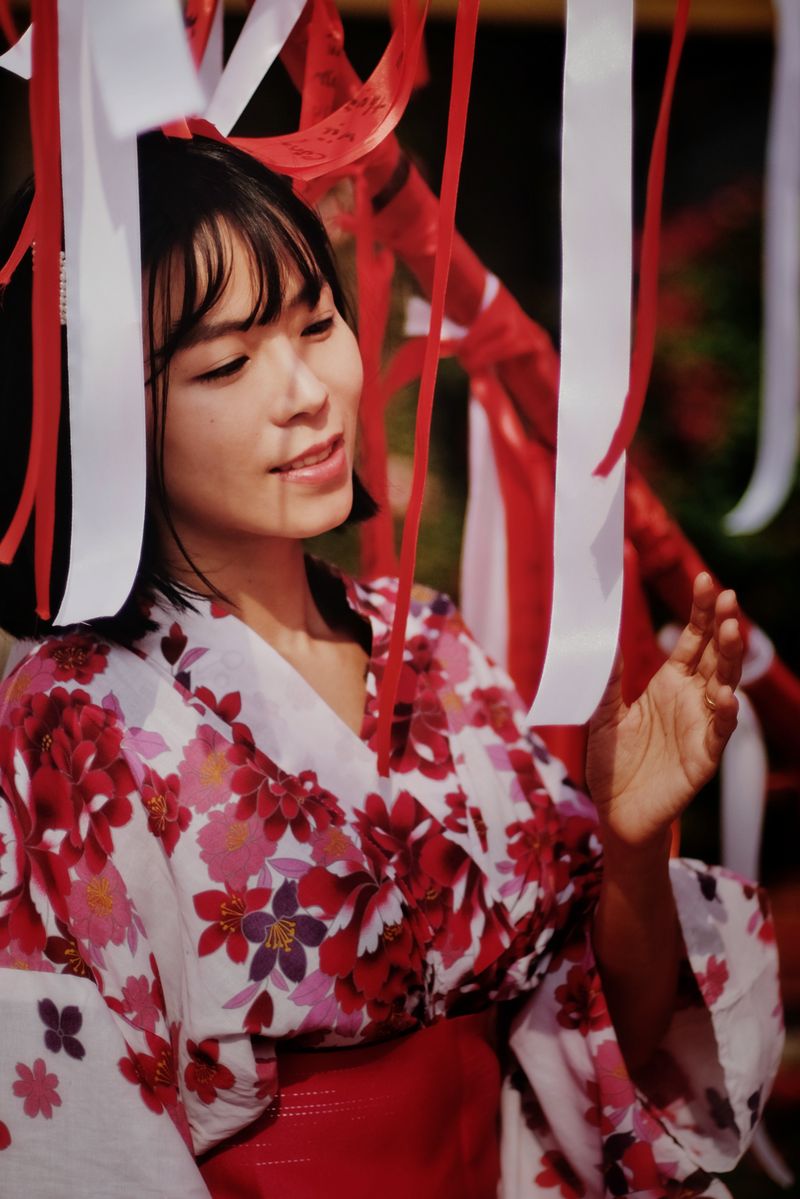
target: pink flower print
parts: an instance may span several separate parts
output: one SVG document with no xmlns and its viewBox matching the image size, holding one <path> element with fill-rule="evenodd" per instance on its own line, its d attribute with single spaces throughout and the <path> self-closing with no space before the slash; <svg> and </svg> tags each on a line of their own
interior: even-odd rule
<svg viewBox="0 0 800 1199">
<path fill-rule="evenodd" d="M 109 943 L 121 944 L 132 919 L 132 909 L 121 876 L 111 862 L 107 862 L 100 874 L 93 874 L 83 859 L 75 867 L 77 878 L 69 898 L 69 903 L 75 934 L 102 948 Z"/>
<path fill-rule="evenodd" d="M 5 703 L 11 709 L 22 697 L 30 697 L 51 687 L 54 680 L 55 664 L 52 658 L 45 657 L 39 652 L 21 662 L 3 683 L 0 692 Z"/>
<path fill-rule="evenodd" d="M 0 967 L 22 970 L 28 970 L 51 973 L 55 971 L 55 967 L 45 958 L 40 950 L 36 949 L 26 953 L 17 939 L 11 939 L 6 947 L 0 951 Z"/>
<path fill-rule="evenodd" d="M 11 1136 L 7 1126 L 4 1122 L 0 1121 L 0 1151 L 5 1150 L 11 1143 Z"/>
<path fill-rule="evenodd" d="M 41 1113 L 47 1119 L 51 1119 L 54 1107 L 61 1106 L 61 1099 L 57 1091 L 58 1081 L 57 1075 L 48 1073 L 43 1059 L 37 1058 L 31 1069 L 22 1063 L 17 1063 L 16 1070 L 20 1077 L 13 1085 L 13 1093 L 24 1100 L 23 1107 L 26 1115 L 33 1118 Z"/>
<path fill-rule="evenodd" d="M 328 865 L 332 862 L 341 860 L 360 861 L 362 857 L 361 852 L 351 839 L 338 826 L 332 825 L 322 831 L 312 834 L 311 840 L 313 861 L 320 865 Z"/>
<path fill-rule="evenodd" d="M 184 755 L 178 769 L 181 780 L 181 797 L 189 806 L 202 813 L 230 798 L 231 792 L 230 783 L 233 767 L 225 754 L 230 742 L 209 726 L 201 725 L 198 730 L 198 736 L 191 740 L 184 749 Z"/>
<path fill-rule="evenodd" d="M 197 840 L 201 850 L 200 857 L 207 864 L 209 878 L 215 881 L 226 883 L 235 890 L 243 890 L 249 878 L 260 870 L 266 858 L 274 852 L 275 843 L 267 840 L 263 831 L 263 823 L 256 814 L 243 819 L 237 816 L 237 803 L 233 802 L 222 809 L 210 812 L 207 823 L 199 831 Z"/>
<path fill-rule="evenodd" d="M 616 1110 L 631 1106 L 635 1101 L 635 1093 L 617 1042 L 613 1040 L 606 1040 L 599 1045 L 596 1052 L 597 1077 L 602 1107 Z"/>
<path fill-rule="evenodd" d="M 145 975 L 137 977 L 129 976 L 122 991 L 126 1014 L 129 1013 L 134 1024 L 143 1029 L 154 1032 L 158 1022 L 160 1011 L 154 983 L 150 982 Z"/>
</svg>

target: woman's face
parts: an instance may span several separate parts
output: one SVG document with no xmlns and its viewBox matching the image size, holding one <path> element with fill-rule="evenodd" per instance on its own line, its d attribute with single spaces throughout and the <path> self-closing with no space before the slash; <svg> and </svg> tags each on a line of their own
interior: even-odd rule
<svg viewBox="0 0 800 1199">
<path fill-rule="evenodd" d="M 317 302 L 303 294 L 300 274 L 288 278 L 281 313 L 273 324 L 245 327 L 255 299 L 248 255 L 237 237 L 231 236 L 231 277 L 220 299 L 170 361 L 164 447 L 165 484 L 175 528 L 193 560 L 212 570 L 267 539 L 304 539 L 336 527 L 348 517 L 352 503 L 352 475 L 357 413 L 362 384 L 362 365 L 355 336 L 334 305 L 330 288 L 325 284 Z"/>
</svg>

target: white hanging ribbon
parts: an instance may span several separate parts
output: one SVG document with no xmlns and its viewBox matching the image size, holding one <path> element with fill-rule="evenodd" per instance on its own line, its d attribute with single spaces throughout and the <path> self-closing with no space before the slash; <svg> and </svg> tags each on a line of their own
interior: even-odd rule
<svg viewBox="0 0 800 1199">
<path fill-rule="evenodd" d="M 461 607 L 465 621 L 492 659 L 506 670 L 508 665 L 509 612 L 508 555 L 505 512 L 488 418 L 482 403 L 470 397 L 468 413 L 468 438 L 469 486 L 462 545 L 460 577 Z"/>
<path fill-rule="evenodd" d="M 59 0 L 59 75 L 66 270 L 67 325 L 72 471 L 72 531 L 69 574 L 56 624 L 68 624 L 117 612 L 131 589 L 138 565 L 144 519 L 146 468 L 141 284 L 136 133 L 197 110 L 204 101 L 187 47 L 178 2 L 168 0 Z"/>
<path fill-rule="evenodd" d="M 560 380 L 555 497 L 554 583 L 550 634 L 541 682 L 528 719 L 536 725 L 584 723 L 591 715 L 604 692 L 616 651 L 622 597 L 624 458 L 605 479 L 592 474 L 619 421 L 629 385 L 632 233 L 631 194 L 631 93 L 633 0 L 568 0 L 562 147 L 562 252 L 563 260 Z"/>
<path fill-rule="evenodd" d="M 32 72 L 32 26 L 30 24 L 14 45 L 0 56 L 0 67 L 25 79 L 30 79 Z"/>
<path fill-rule="evenodd" d="M 223 72 L 224 48 L 224 0 L 217 0 L 207 43 L 198 72 L 200 83 L 206 96 L 211 97 L 218 85 Z"/>
<path fill-rule="evenodd" d="M 776 55 L 767 150 L 765 206 L 763 290 L 762 395 L 757 456 L 753 475 L 743 496 L 723 522 L 728 533 L 741 534 L 757 532 L 775 516 L 787 498 L 794 479 L 800 424 L 800 143 L 797 118 L 800 113 L 800 2 L 796 0 L 774 0 L 776 27 Z"/>
<path fill-rule="evenodd" d="M 204 114 L 205 118 L 225 136 L 229 134 L 265 75 L 279 54 L 305 6 L 305 0 L 256 0 L 248 15 L 238 39 Z"/>
<path fill-rule="evenodd" d="M 508 604 L 508 554 L 505 513 L 488 418 L 481 403 L 470 396 L 468 414 L 468 494 L 461 551 L 460 590 L 461 610 L 468 625 L 482 646 L 500 666 L 507 668 L 509 627 Z M 407 337 L 427 336 L 430 328 L 430 304 L 419 296 L 412 296 L 407 303 L 404 332 Z M 500 287 L 499 280 L 492 273 L 487 275 L 479 312 L 483 312 L 493 301 Z M 442 341 L 459 341 L 467 335 L 468 329 L 445 318 L 442 325 Z"/>
</svg>

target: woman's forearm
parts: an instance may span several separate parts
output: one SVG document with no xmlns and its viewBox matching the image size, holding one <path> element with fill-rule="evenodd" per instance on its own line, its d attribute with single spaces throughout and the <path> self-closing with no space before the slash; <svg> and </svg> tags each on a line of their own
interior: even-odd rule
<svg viewBox="0 0 800 1199">
<path fill-rule="evenodd" d="M 632 1073 L 647 1064 L 667 1029 L 675 1002 L 682 942 L 668 871 L 669 842 L 667 838 L 663 844 L 634 851 L 606 842 L 604 872 L 593 927 L 593 944 L 611 1016 L 626 1063 Z"/>
</svg>

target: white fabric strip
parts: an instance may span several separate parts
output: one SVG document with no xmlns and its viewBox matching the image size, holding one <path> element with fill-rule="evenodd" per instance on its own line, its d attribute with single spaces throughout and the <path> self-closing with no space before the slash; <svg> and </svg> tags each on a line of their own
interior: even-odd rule
<svg viewBox="0 0 800 1199">
<path fill-rule="evenodd" d="M 498 664 L 508 668 L 508 552 L 505 513 L 488 418 L 481 403 L 470 396 L 468 415 L 468 496 L 465 516 L 460 569 L 460 606 L 466 622 L 482 646 Z M 421 297 L 412 295 L 407 304 L 404 332 L 407 337 L 427 336 L 430 326 L 430 304 Z M 496 275 L 487 274 L 480 310 L 484 311 L 494 300 L 500 285 Z M 469 330 L 445 318 L 442 325 L 442 340 L 459 342 Z"/>
<path fill-rule="evenodd" d="M 248 15 L 242 30 L 204 114 L 205 118 L 224 135 L 228 135 L 281 50 L 304 8 L 305 0 L 256 0 Z"/>
<path fill-rule="evenodd" d="M 223 71 L 224 59 L 224 0 L 217 0 L 206 49 L 198 72 L 200 83 L 206 97 L 211 97 L 219 83 Z"/>
<path fill-rule="evenodd" d="M 767 753 L 761 726 L 752 704 L 745 693 L 738 693 L 739 705 L 738 723 L 725 749 L 720 768 L 722 864 L 747 878 L 758 879 L 764 807 L 766 796 L 768 773 Z"/>
<path fill-rule="evenodd" d="M 469 398 L 469 487 L 462 546 L 460 577 L 461 583 L 461 608 L 466 622 L 482 646 L 499 666 L 507 669 L 509 627 L 508 604 L 508 553 L 505 512 L 487 414 L 478 400 Z"/>
<path fill-rule="evenodd" d="M 563 258 L 560 387 L 558 417 L 555 509 L 554 586 L 550 635 L 541 683 L 528 718 L 536 725 L 581 724 L 591 716 L 604 690 L 615 655 L 622 598 L 624 458 L 606 479 L 592 475 L 618 423 L 629 384 L 631 283 L 631 89 L 633 0 L 568 0 L 562 147 L 562 254 Z"/>
<path fill-rule="evenodd" d="M 66 589 L 55 623 L 64 625 L 117 612 L 129 593 L 138 565 L 144 517 L 146 468 L 141 286 L 136 131 L 192 111 L 200 92 L 174 0 L 130 4 L 125 0 L 59 0 L 59 73 L 66 260 L 67 326 L 73 502 L 70 565 Z M 134 48 L 146 44 L 147 52 L 139 55 Z"/>
<path fill-rule="evenodd" d="M 800 427 L 800 140 L 797 129 L 800 110 L 800 0 L 775 0 L 776 56 L 767 151 L 765 206 L 763 297 L 762 390 L 758 447 L 753 476 L 742 498 L 723 522 L 728 533 L 743 534 L 759 531 L 775 516 L 785 501 L 793 483 Z"/>
<path fill-rule="evenodd" d="M 180 5 L 176 0 L 137 0 L 134 5 L 127 0 L 87 0 L 93 63 L 110 130 L 117 137 L 123 137 L 202 110 L 205 102 L 186 38 Z"/>
<path fill-rule="evenodd" d="M 32 72 L 32 25 L 30 25 L 20 37 L 16 43 L 0 56 L 0 67 L 25 79 L 30 79 Z"/>
</svg>

